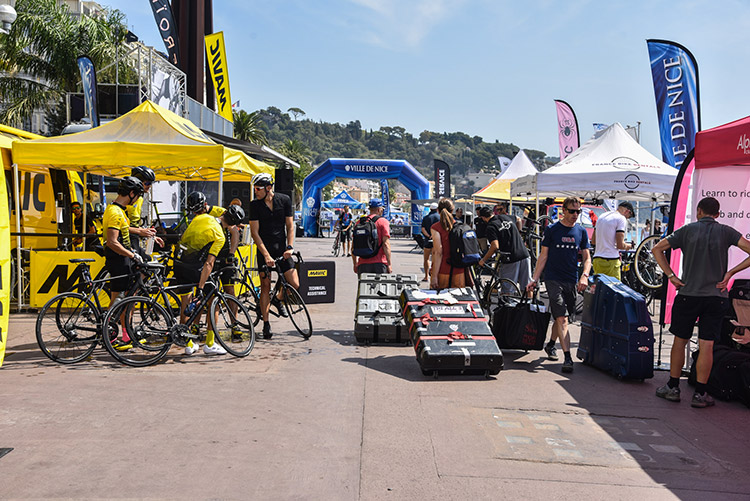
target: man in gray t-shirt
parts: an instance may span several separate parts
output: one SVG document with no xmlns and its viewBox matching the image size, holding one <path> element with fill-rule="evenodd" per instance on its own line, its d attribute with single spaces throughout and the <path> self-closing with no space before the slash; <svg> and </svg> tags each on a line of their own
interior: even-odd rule
<svg viewBox="0 0 750 501">
<path fill-rule="evenodd" d="M 714 405 L 714 399 L 706 393 L 706 386 L 713 363 L 713 346 L 721 331 L 723 318 L 729 307 L 727 288 L 728 281 L 735 273 L 750 267 L 750 243 L 735 228 L 716 222 L 720 212 L 719 202 L 715 198 L 707 197 L 699 201 L 696 212 L 697 221 L 682 227 L 656 244 L 652 251 L 655 259 L 671 283 L 678 291 L 672 310 L 670 330 L 675 336 L 670 355 L 670 378 L 667 384 L 655 390 L 657 396 L 672 401 L 680 401 L 679 379 L 685 360 L 686 347 L 690 340 L 697 320 L 699 329 L 699 356 L 697 360 L 697 383 L 691 406 L 700 408 Z M 676 276 L 666 259 L 665 251 L 671 248 L 682 250 L 682 279 Z M 749 255 L 746 259 L 727 272 L 728 251 L 731 246 L 737 246 Z"/>
</svg>

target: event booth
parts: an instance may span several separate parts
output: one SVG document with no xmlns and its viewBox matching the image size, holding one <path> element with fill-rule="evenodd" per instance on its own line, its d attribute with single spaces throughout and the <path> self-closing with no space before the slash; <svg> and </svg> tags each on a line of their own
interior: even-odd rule
<svg viewBox="0 0 750 501">
<path fill-rule="evenodd" d="M 733 227 L 746 237 L 750 236 L 750 116 L 733 122 L 700 132 L 696 135 L 695 148 L 683 163 L 674 186 L 670 213 L 669 232 L 695 220 L 695 207 L 702 198 L 710 196 L 716 198 L 720 202 L 721 213 L 717 221 Z M 667 324 L 671 323 L 671 310 L 676 291 L 673 285 L 669 282 L 663 323 Z M 746 254 L 737 247 L 732 247 L 729 252 L 728 268 L 732 268 L 745 258 Z M 673 250 L 670 257 L 671 268 L 681 275 L 681 251 Z M 750 268 L 736 274 L 730 284 L 735 280 L 750 278 Z"/>
<path fill-rule="evenodd" d="M 248 156 L 244 153 L 215 143 L 191 122 L 150 101 L 146 101 L 123 116 L 98 127 L 74 134 L 12 143 L 12 158 L 15 180 L 14 193 L 19 194 L 19 166 L 31 168 L 55 168 L 82 172 L 84 177 L 88 174 L 116 177 L 129 176 L 132 166 L 143 165 L 153 169 L 159 181 L 218 181 L 220 186 L 218 203 L 222 204 L 221 184 L 225 181 L 241 181 L 250 182 L 253 175 L 260 172 L 275 173 L 271 166 Z M 67 279 L 69 275 L 67 258 L 59 252 L 31 252 L 32 286 L 36 276 L 45 276 L 44 270 L 56 269 L 63 265 L 67 268 L 59 273 Z M 30 292 L 31 306 L 39 306 L 49 295 L 57 292 L 56 288 L 32 288 Z M 22 297 L 23 276 L 20 259 L 17 263 L 19 303 Z M 15 195 L 16 231 L 20 231 L 20 197 Z M 17 253 L 21 254 L 22 243 L 20 237 L 17 241 Z M 85 253 L 81 257 L 96 257 L 95 253 Z M 84 228 L 86 215 L 84 210 Z"/>
<path fill-rule="evenodd" d="M 429 195 L 429 182 L 410 164 L 404 160 L 343 159 L 328 159 L 304 179 L 303 186 L 302 215 L 305 236 L 316 236 L 318 232 L 318 217 L 321 207 L 321 197 L 323 188 L 336 178 L 373 179 L 398 179 L 404 186 L 410 190 L 412 199 L 426 199 Z M 422 218 L 421 210 L 414 202 L 411 209 L 412 229 L 414 235 L 418 233 Z"/>
<path fill-rule="evenodd" d="M 346 190 L 343 190 L 333 198 L 322 203 L 322 207 L 330 209 L 342 209 L 345 207 L 358 210 L 366 207 L 365 203 L 357 201 L 346 192 Z"/>
<path fill-rule="evenodd" d="M 523 150 L 519 151 L 508 166 L 504 169 L 502 173 L 486 186 L 473 194 L 472 196 L 475 200 L 484 201 L 491 201 L 510 200 L 511 185 L 512 181 L 525 176 L 532 176 L 538 173 L 536 168 Z"/>
<path fill-rule="evenodd" d="M 677 174 L 677 170 L 655 157 L 631 137 L 618 122 L 599 132 L 562 161 L 545 171 L 519 178 L 511 184 L 511 191 L 514 196 L 532 196 L 537 198 L 574 196 L 592 199 L 607 199 L 651 201 L 668 200 L 671 194 Z"/>
</svg>

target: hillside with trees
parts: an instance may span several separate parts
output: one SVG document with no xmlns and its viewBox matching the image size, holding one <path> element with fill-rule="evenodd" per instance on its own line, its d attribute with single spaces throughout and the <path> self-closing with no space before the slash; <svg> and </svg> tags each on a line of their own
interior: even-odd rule
<svg viewBox="0 0 750 501">
<path fill-rule="evenodd" d="M 318 122 L 305 118 L 305 112 L 299 108 L 290 108 L 287 114 L 274 106 L 252 113 L 257 115 L 256 125 L 264 134 L 270 146 L 283 152 L 304 153 L 301 157 L 295 154 L 291 157 L 305 160 L 315 167 L 329 158 L 370 158 L 405 159 L 429 179 L 432 179 L 433 159 L 438 158 L 450 164 L 455 184 L 466 174 L 476 172 L 499 172 L 498 155 L 512 159 L 520 148 L 512 143 L 486 142 L 479 136 L 470 136 L 462 132 L 435 132 L 424 130 L 416 137 L 399 126 L 384 126 L 377 130 L 364 130 L 358 120 L 343 125 L 338 123 Z M 545 166 L 545 153 L 541 151 L 524 149 L 532 162 L 540 168 Z"/>
</svg>

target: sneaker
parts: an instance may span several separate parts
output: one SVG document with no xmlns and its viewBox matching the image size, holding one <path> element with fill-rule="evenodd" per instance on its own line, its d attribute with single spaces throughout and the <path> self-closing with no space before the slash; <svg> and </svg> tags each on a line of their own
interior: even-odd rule
<svg viewBox="0 0 750 501">
<path fill-rule="evenodd" d="M 666 384 L 656 389 L 656 396 L 670 401 L 677 402 L 681 401 L 680 394 L 680 387 L 671 388 Z M 695 402 L 695 396 L 694 399 Z"/>
<path fill-rule="evenodd" d="M 216 341 L 212 346 L 204 345 L 203 350 L 204 354 L 211 355 L 223 355 L 227 353 L 225 349 Z"/>
<path fill-rule="evenodd" d="M 568 359 L 563 362 L 561 371 L 564 373 L 572 373 L 574 369 L 574 367 L 572 359 Z"/>
<path fill-rule="evenodd" d="M 239 343 L 243 341 L 243 331 L 235 327 L 231 329 L 231 341 L 234 343 Z"/>
<path fill-rule="evenodd" d="M 271 304 L 275 306 L 277 309 L 281 317 L 288 317 L 288 314 L 284 305 L 277 297 L 274 297 L 271 302 Z"/>
<path fill-rule="evenodd" d="M 556 348 L 554 345 L 545 345 L 544 347 L 544 351 L 546 352 L 548 360 L 555 361 L 559 359 Z"/>
<path fill-rule="evenodd" d="M 129 350 L 133 348 L 132 342 L 130 341 L 126 342 L 119 340 L 117 340 L 112 342 L 112 346 L 118 351 L 125 351 Z"/>
<path fill-rule="evenodd" d="M 701 394 L 696 392 L 693 396 L 691 402 L 691 406 L 697 408 L 702 408 L 709 407 L 715 405 L 715 401 L 713 397 L 707 393 Z"/>
<path fill-rule="evenodd" d="M 190 356 L 199 351 L 199 344 L 195 341 L 194 340 L 192 346 L 189 345 L 185 347 L 185 355 L 186 355 Z"/>
<path fill-rule="evenodd" d="M 272 338 L 272 334 L 270 328 L 270 323 L 266 322 L 264 322 L 263 329 L 263 338 L 266 339 L 270 339 Z"/>
</svg>

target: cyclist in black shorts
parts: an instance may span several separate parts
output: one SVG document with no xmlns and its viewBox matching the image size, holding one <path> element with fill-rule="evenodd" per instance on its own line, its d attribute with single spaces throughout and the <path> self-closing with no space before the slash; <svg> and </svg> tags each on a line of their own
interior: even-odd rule
<svg viewBox="0 0 750 501">
<path fill-rule="evenodd" d="M 273 188 L 274 181 L 271 175 L 266 173 L 258 173 L 251 179 L 254 187 L 255 200 L 250 203 L 249 214 L 249 223 L 253 239 L 257 247 L 257 262 L 261 272 L 261 288 L 260 303 L 263 321 L 263 338 L 269 340 L 272 336 L 269 320 L 269 312 L 270 304 L 274 305 L 282 316 L 288 315 L 279 297 L 270 298 L 271 281 L 270 274 L 265 267 L 271 268 L 275 265 L 275 259 L 283 256 L 285 259 L 279 263 L 279 272 L 284 273 L 286 280 L 297 290 L 299 286 L 299 280 L 291 256 L 293 251 L 294 235 L 293 209 L 290 197 L 284 194 L 275 194 Z"/>
<path fill-rule="evenodd" d="M 141 197 L 143 190 L 142 182 L 137 178 L 129 176 L 120 181 L 118 187 L 118 194 L 113 203 L 108 205 L 103 216 L 103 231 L 105 239 L 105 266 L 111 277 L 122 277 L 110 280 L 111 300 L 109 304 L 113 304 L 120 294 L 128 289 L 132 274 L 131 267 L 133 262 L 138 263 L 144 262 L 142 258 L 132 247 L 129 230 L 129 222 L 126 212 L 126 207 L 132 204 Z M 130 339 L 124 328 L 122 334 L 122 339 L 115 348 L 124 350 L 131 348 Z"/>
</svg>

